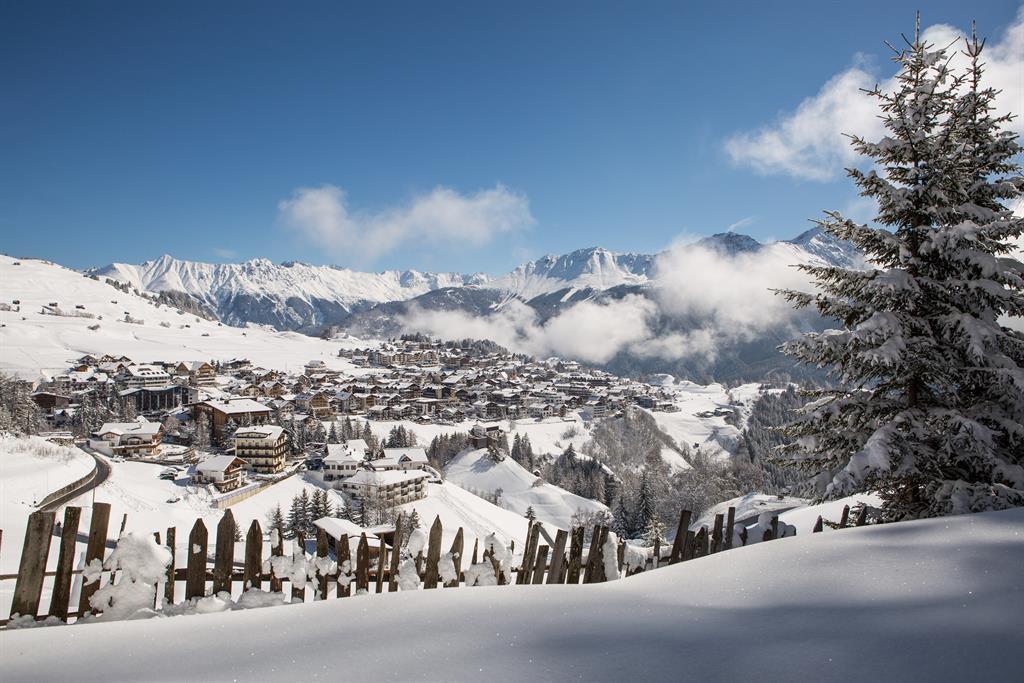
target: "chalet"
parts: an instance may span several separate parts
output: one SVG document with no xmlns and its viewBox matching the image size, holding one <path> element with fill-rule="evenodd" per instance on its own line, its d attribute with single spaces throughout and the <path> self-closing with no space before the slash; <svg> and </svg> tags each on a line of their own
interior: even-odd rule
<svg viewBox="0 0 1024 683">
<path fill-rule="evenodd" d="M 383 448 L 383 457 L 373 460 L 369 463 L 375 470 L 386 471 L 401 470 L 405 471 L 414 470 L 421 470 L 430 465 L 425 450 L 419 446 L 410 448 Z"/>
<path fill-rule="evenodd" d="M 374 471 L 362 470 L 341 482 L 341 489 L 347 493 L 365 498 L 371 496 L 380 496 L 386 505 L 397 505 L 421 499 L 426 496 L 426 483 L 428 476 L 425 472 L 400 470 L 390 471 Z"/>
<path fill-rule="evenodd" d="M 239 428 L 234 435 L 235 455 L 244 460 L 252 471 L 261 474 L 272 474 L 280 472 L 284 469 L 287 455 L 290 448 L 289 432 L 280 426 L 265 425 L 244 427 Z"/>
<path fill-rule="evenodd" d="M 528 413 L 530 417 L 538 419 L 551 417 L 556 413 L 550 404 L 534 403 L 528 407 Z"/>
<path fill-rule="evenodd" d="M 330 401 L 331 397 L 325 392 L 318 391 L 316 392 L 299 394 L 295 396 L 294 402 L 297 408 L 316 417 L 323 417 L 331 415 L 332 410 Z"/>
<path fill-rule="evenodd" d="M 327 444 L 326 448 L 327 452 L 323 460 L 323 477 L 326 482 L 347 479 L 360 471 L 365 460 L 362 451 L 353 451 L 347 444 Z"/>
<path fill-rule="evenodd" d="M 196 361 L 192 362 L 182 362 L 175 366 L 174 371 L 177 376 L 181 376 L 188 377 L 191 383 L 198 386 L 211 386 L 216 384 L 216 370 L 210 363 L 201 361 Z"/>
<path fill-rule="evenodd" d="M 32 394 L 32 399 L 47 415 L 51 415 L 56 411 L 67 409 L 70 405 L 71 400 L 69 396 L 62 394 L 45 391 L 37 391 Z"/>
<path fill-rule="evenodd" d="M 159 367 L 154 365 L 132 365 L 125 368 L 121 376 L 123 383 L 130 388 L 164 386 L 170 383 L 171 377 L 166 371 Z"/>
<path fill-rule="evenodd" d="M 503 433 L 500 427 L 496 425 L 490 425 L 486 427 L 479 423 L 476 423 L 470 432 L 470 441 L 474 448 L 485 448 L 500 443 Z"/>
<path fill-rule="evenodd" d="M 164 431 L 163 425 L 158 422 L 150 422 L 141 417 L 138 421 L 125 423 L 105 423 L 94 433 L 88 444 L 96 450 L 109 455 L 126 456 L 139 456 L 150 457 L 159 455 Z"/>
<path fill-rule="evenodd" d="M 313 521 L 314 525 L 326 533 L 328 541 L 328 548 L 337 554 L 339 541 L 343 538 L 347 538 L 350 552 L 353 556 L 363 534 L 365 534 L 370 558 L 378 557 L 383 540 L 378 534 L 369 531 L 346 519 L 331 517 L 325 517 Z"/>
<path fill-rule="evenodd" d="M 243 473 L 246 463 L 238 457 L 229 455 L 220 455 L 208 458 L 197 465 L 192 479 L 194 484 L 212 484 L 221 492 L 226 492 L 241 487 Z"/>
<path fill-rule="evenodd" d="M 137 413 L 157 413 L 186 405 L 198 400 L 198 393 L 194 387 L 177 384 L 167 384 L 162 386 L 129 388 L 119 392 L 119 396 L 124 400 L 130 400 Z"/>
<path fill-rule="evenodd" d="M 251 398 L 238 398 L 210 399 L 196 403 L 192 406 L 193 410 L 193 417 L 197 422 L 203 414 L 207 416 L 215 436 L 220 437 L 226 424 L 232 419 L 236 425 L 241 423 L 258 424 L 264 424 L 270 419 L 271 409 Z"/>
</svg>

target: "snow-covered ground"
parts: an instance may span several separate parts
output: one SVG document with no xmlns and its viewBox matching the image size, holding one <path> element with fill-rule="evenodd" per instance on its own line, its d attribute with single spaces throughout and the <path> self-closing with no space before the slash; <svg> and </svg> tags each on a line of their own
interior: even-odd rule
<svg viewBox="0 0 1024 683">
<path fill-rule="evenodd" d="M 581 586 L 521 586 L 406 592 L 255 610 L 149 620 L 0 632 L 5 679 L 38 681 L 91 680 L 305 680 L 334 677 L 381 680 L 729 680 L 863 681 L 867 680 L 988 681 L 1019 679 L 1020 616 L 1024 611 L 1024 509 L 912 522 L 790 538 L 739 549 L 610 583 Z M 336 657 L 340 643 L 355 656 Z"/>
<path fill-rule="evenodd" d="M 440 516 L 442 527 L 442 547 L 446 552 L 456 536 L 459 527 L 463 527 L 464 539 L 464 550 L 467 564 L 475 541 L 479 539 L 479 547 L 482 554 L 484 539 L 493 532 L 505 543 L 514 540 L 517 548 L 523 548 L 528 528 L 528 520 L 515 512 L 498 507 L 451 482 L 447 481 L 441 484 L 427 484 L 427 498 L 398 506 L 401 512 L 408 515 L 415 509 L 420 520 L 420 529 L 427 533 L 436 516 Z"/>
<path fill-rule="evenodd" d="M 724 455 L 732 452 L 754 401 L 761 392 L 759 384 L 742 385 L 731 390 L 720 384 L 702 385 L 683 380 L 663 382 L 662 386 L 674 394 L 672 401 L 679 410 L 674 412 L 649 411 L 660 428 L 670 435 L 679 446 L 699 447 L 713 454 Z M 726 418 L 735 408 L 739 410 L 739 426 L 727 423 Z"/>
<path fill-rule="evenodd" d="M 456 456 L 445 468 L 446 479 L 470 491 L 492 494 L 501 489 L 499 505 L 523 516 L 531 506 L 540 521 L 564 529 L 570 529 L 572 515 L 579 510 L 588 511 L 608 510 L 603 504 L 578 496 L 551 484 L 542 482 L 535 486 L 538 478 L 510 457 L 496 463 L 489 457 L 486 449 L 464 451 Z"/>
<path fill-rule="evenodd" d="M 299 370 L 308 360 L 322 360 L 330 368 L 355 370 L 349 361 L 336 356 L 341 345 L 367 346 L 353 338 L 328 341 L 296 333 L 275 331 L 261 326 L 237 328 L 198 318 L 138 296 L 124 293 L 105 283 L 88 278 L 77 272 L 46 261 L 27 259 L 19 260 L 0 254 L 0 281 L 3 285 L 3 303 L 10 305 L 17 299 L 19 311 L 0 311 L 0 371 L 32 379 L 64 372 L 70 362 L 86 354 L 121 354 L 140 362 L 159 360 L 176 361 L 247 358 L 257 365 L 284 370 Z M 40 310 L 51 303 L 57 303 L 62 312 L 92 314 L 94 318 L 45 315 Z M 126 313 L 143 324 L 124 322 Z"/>
<path fill-rule="evenodd" d="M 79 448 L 58 445 L 36 436 L 18 437 L 8 434 L 0 434 L 0 500 L 4 505 L 13 504 L 32 506 L 49 494 L 89 474 L 94 469 L 94 460 Z"/>
</svg>

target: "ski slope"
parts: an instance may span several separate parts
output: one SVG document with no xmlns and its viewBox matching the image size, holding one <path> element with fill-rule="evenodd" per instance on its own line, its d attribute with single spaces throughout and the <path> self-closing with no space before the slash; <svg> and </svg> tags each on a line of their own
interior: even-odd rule
<svg viewBox="0 0 1024 683">
<path fill-rule="evenodd" d="M 579 510 L 589 511 L 608 510 L 603 504 L 571 493 L 559 487 L 543 482 L 534 487 L 538 478 L 510 457 L 497 463 L 490 459 L 486 449 L 466 450 L 456 456 L 445 468 L 445 477 L 466 490 L 491 494 L 501 490 L 499 505 L 520 515 L 525 515 L 529 507 L 533 507 L 538 520 L 562 529 L 570 529 L 572 515 Z"/>
<path fill-rule="evenodd" d="M 225 681 L 239 680 L 288 681 L 344 677 L 356 680 L 537 681 L 719 680 L 724 681 L 998 681 L 1019 679 L 1020 616 L 1024 611 L 1024 508 L 1007 511 L 911 522 L 789 538 L 735 550 L 610 583 L 581 586 L 518 586 L 406 592 L 207 615 L 0 632 L 5 679 L 16 681 L 102 681 L 138 679 Z M 337 657 L 338 643 L 355 656 Z"/>
</svg>

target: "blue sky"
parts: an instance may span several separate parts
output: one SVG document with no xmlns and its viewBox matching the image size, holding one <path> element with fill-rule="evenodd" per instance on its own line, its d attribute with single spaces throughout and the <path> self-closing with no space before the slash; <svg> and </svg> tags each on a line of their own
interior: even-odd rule
<svg viewBox="0 0 1024 683">
<path fill-rule="evenodd" d="M 166 253 L 193 260 L 232 261 L 258 256 L 356 267 L 502 272 L 526 258 L 598 244 L 617 251 L 654 251 L 680 237 L 736 229 L 763 239 L 795 236 L 826 208 L 864 212 L 838 168 L 847 161 L 831 141 L 831 127 L 806 139 L 818 118 L 843 126 L 848 114 L 829 110 L 828 87 L 891 76 L 883 41 L 912 30 L 915 4 L 888 2 L 674 3 L 4 3 L 0 11 L 0 60 L 5 98 L 0 110 L 0 249 L 11 254 L 44 257 L 75 267 L 145 260 Z M 1019 2 L 927 2 L 922 22 L 966 29 L 972 18 L 997 43 L 1020 21 Z"/>
</svg>

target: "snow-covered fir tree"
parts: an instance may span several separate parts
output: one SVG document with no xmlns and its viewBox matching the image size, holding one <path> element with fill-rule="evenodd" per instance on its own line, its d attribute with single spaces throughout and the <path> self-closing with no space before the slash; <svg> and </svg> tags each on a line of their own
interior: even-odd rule
<svg viewBox="0 0 1024 683">
<path fill-rule="evenodd" d="M 1006 326 L 1006 316 L 1024 316 L 1024 265 L 1008 256 L 1024 225 L 1007 207 L 1024 192 L 1024 182 L 1014 158 L 1021 152 L 1016 135 L 1004 130 L 1010 117 L 993 114 L 994 89 L 984 87 L 982 45 L 974 38 L 961 45 L 968 67 L 954 72 L 946 47 L 924 44 L 918 31 L 913 42 L 894 56 L 900 68 L 896 92 L 871 91 L 881 109 L 887 135 L 876 143 L 853 137 L 854 149 L 873 161 L 876 170 L 849 170 L 862 195 L 878 202 L 877 227 L 862 225 L 833 212 L 819 225 L 832 235 L 852 242 L 867 256 L 868 270 L 803 266 L 816 282 L 820 293 L 783 292 L 798 307 L 812 307 L 840 324 L 840 329 L 807 335 L 782 347 L 789 356 L 829 370 L 837 387 L 811 393 L 811 400 L 788 431 L 795 440 L 783 454 L 810 473 L 823 495 L 833 497 L 864 490 L 879 490 L 888 520 L 1024 506 L 1024 335 Z"/>
</svg>

